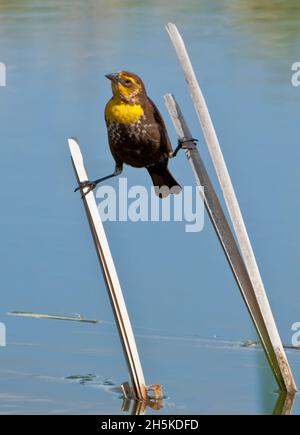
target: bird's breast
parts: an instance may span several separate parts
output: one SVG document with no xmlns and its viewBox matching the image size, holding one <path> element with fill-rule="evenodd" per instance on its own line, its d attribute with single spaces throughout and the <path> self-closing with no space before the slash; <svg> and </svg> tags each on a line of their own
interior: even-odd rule
<svg viewBox="0 0 300 435">
<path fill-rule="evenodd" d="M 113 122 L 107 122 L 109 141 L 111 150 L 114 156 L 120 160 L 132 166 L 139 167 L 148 166 L 146 165 L 154 164 L 159 161 L 162 155 L 160 144 L 160 137 L 153 133 L 152 124 L 145 124 L 143 121 L 139 120 L 133 124 L 128 124 Z"/>
<path fill-rule="evenodd" d="M 133 145 L 135 148 L 137 142 L 145 142 L 145 143 L 149 142 L 160 143 L 160 137 L 156 133 L 155 125 L 150 123 L 146 123 L 143 117 L 134 123 L 130 123 L 126 124 L 118 122 L 107 122 L 108 134 L 112 141 L 116 144 L 123 142 L 129 143 L 133 140 Z"/>
<path fill-rule="evenodd" d="M 105 112 L 105 116 L 106 120 L 110 123 L 129 124 L 137 124 L 138 120 L 142 118 L 144 114 L 144 111 L 142 106 L 138 104 L 132 105 L 134 104 L 129 104 L 123 101 L 117 100 L 113 99 L 109 101 L 106 107 Z"/>
</svg>

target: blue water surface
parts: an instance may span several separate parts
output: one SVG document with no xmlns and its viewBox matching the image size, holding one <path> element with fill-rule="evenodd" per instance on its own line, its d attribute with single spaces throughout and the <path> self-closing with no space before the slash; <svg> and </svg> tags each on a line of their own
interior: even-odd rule
<svg viewBox="0 0 300 435">
<path fill-rule="evenodd" d="M 300 5 L 298 1 L 226 0 L 203 1 L 65 0 L 0 1 L 0 61 L 6 64 L 6 87 L 0 87 L 1 157 L 1 206 L 0 224 L 1 298 L 0 321 L 6 323 L 7 347 L 0 349 L 0 413 L 121 413 L 122 401 L 118 392 L 112 390 L 128 377 L 106 290 L 79 195 L 72 192 L 76 185 L 66 138 L 76 135 L 81 145 L 90 178 L 98 177 L 112 172 L 113 160 L 109 151 L 103 112 L 111 91 L 105 74 L 123 69 L 135 72 L 143 78 L 149 94 L 161 110 L 174 146 L 177 138 L 163 102 L 163 95 L 172 91 L 180 104 L 212 178 L 217 186 L 216 177 L 180 67 L 164 26 L 169 21 L 176 23 L 184 38 L 208 104 L 237 194 L 278 327 L 284 343 L 291 344 L 293 323 L 300 321 L 299 214 L 299 105 L 300 89 L 291 85 L 291 65 L 299 60 L 299 29 Z M 277 399 L 277 387 L 261 350 L 228 343 L 257 339 L 246 309 L 209 220 L 205 217 L 204 230 L 198 233 L 186 233 L 183 222 L 106 222 L 105 226 L 135 332 L 147 383 L 163 383 L 166 399 L 160 413 L 272 413 Z M 13 310 L 58 314 L 77 313 L 107 322 L 95 325 L 70 322 L 9 317 L 5 314 Z M 182 152 L 169 165 L 181 185 L 193 185 L 193 176 Z M 129 185 L 151 186 L 147 171 L 126 167 L 124 173 Z M 289 351 L 288 355 L 296 380 L 300 385 L 300 364 L 298 351 Z M 300 404 L 295 400 L 294 413 L 300 412 Z M 110 180 L 109 185 L 118 187 L 118 180 Z"/>
</svg>

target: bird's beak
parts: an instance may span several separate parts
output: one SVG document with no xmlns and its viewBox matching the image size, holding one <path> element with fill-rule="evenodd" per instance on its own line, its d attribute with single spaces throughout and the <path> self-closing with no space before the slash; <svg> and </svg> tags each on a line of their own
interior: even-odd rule
<svg viewBox="0 0 300 435">
<path fill-rule="evenodd" d="M 118 83 L 119 81 L 119 77 L 117 73 L 111 73 L 113 74 L 109 74 L 105 75 L 106 78 L 110 80 L 114 83 Z"/>
</svg>

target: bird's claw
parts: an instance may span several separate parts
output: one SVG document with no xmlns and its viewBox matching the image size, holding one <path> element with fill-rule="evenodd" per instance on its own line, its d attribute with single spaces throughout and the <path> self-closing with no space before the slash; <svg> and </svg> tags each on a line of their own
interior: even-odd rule
<svg viewBox="0 0 300 435">
<path fill-rule="evenodd" d="M 170 156 L 170 158 L 174 158 L 181 149 L 188 150 L 194 149 L 196 147 L 196 143 L 194 143 L 198 141 L 198 139 L 192 138 L 182 138 L 178 139 L 178 144 L 176 148 Z"/>
<path fill-rule="evenodd" d="M 178 139 L 178 147 L 181 149 L 194 149 L 196 146 L 196 142 L 198 142 L 198 139 L 194 138 L 182 138 Z"/>
<path fill-rule="evenodd" d="M 81 181 L 78 187 L 73 191 L 76 192 L 80 190 L 82 191 L 82 193 L 81 200 L 84 197 L 91 191 L 96 187 L 96 183 L 91 181 L 87 181 L 89 180 L 82 182 Z M 89 188 L 84 192 L 83 191 L 84 187 L 85 188 Z"/>
</svg>

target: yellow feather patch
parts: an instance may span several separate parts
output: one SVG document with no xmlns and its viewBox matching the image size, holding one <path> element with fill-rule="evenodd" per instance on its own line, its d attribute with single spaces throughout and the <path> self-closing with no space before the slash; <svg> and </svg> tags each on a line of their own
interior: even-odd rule
<svg viewBox="0 0 300 435">
<path fill-rule="evenodd" d="M 110 122 L 114 122 L 128 124 L 133 124 L 137 122 L 143 115 L 144 111 L 141 105 L 135 105 L 129 104 L 123 101 L 119 97 L 115 97 L 109 101 L 105 109 L 105 115 L 106 119 Z"/>
</svg>

